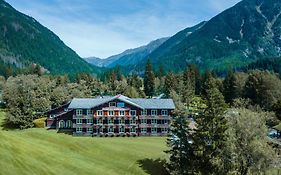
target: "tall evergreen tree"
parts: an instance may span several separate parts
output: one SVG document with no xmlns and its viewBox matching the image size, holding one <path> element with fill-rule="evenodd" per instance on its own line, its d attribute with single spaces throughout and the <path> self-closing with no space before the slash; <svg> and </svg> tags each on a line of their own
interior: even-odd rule
<svg viewBox="0 0 281 175">
<path fill-rule="evenodd" d="M 196 82 L 195 72 L 191 69 L 191 66 L 188 66 L 186 70 L 184 71 L 182 79 L 183 79 L 184 88 L 182 90 L 183 95 L 183 99 L 185 100 L 184 102 L 188 104 L 191 99 L 195 94 Z"/>
<path fill-rule="evenodd" d="M 150 60 L 148 60 L 146 64 L 145 70 L 144 81 L 144 91 L 147 96 L 152 97 L 154 94 L 154 80 L 155 76 L 153 70 L 152 63 L 151 65 Z"/>
<path fill-rule="evenodd" d="M 168 95 L 173 91 L 171 90 L 175 90 L 175 82 L 176 78 L 174 74 L 171 72 L 169 72 L 166 76 L 165 78 L 164 89 L 165 94 Z"/>
<path fill-rule="evenodd" d="M 191 161 L 192 157 L 190 156 L 192 153 L 192 148 L 190 142 L 190 137 L 189 135 L 191 131 L 188 126 L 188 122 L 184 116 L 185 114 L 182 112 L 175 114 L 173 122 L 171 128 L 172 137 L 168 139 L 167 143 L 168 145 L 171 149 L 165 152 L 170 154 L 170 162 L 168 167 L 170 171 L 172 174 L 181 175 L 185 175 L 189 174 L 191 167 L 192 169 Z"/>
<path fill-rule="evenodd" d="M 226 109 L 226 105 L 223 96 L 217 87 L 215 79 L 209 74 L 208 74 L 204 85 L 205 89 L 205 98 L 207 107 L 201 116 L 196 117 L 195 120 L 198 127 L 195 133 L 193 138 L 194 142 L 193 146 L 194 148 L 196 157 L 195 162 L 196 168 L 198 171 L 198 173 L 205 174 L 224 174 L 221 167 L 222 163 L 222 155 L 226 142 L 226 138 L 227 122 L 223 114 Z"/>
<path fill-rule="evenodd" d="M 232 103 L 234 99 L 239 97 L 239 93 L 237 87 L 238 89 L 237 84 L 237 79 L 235 75 L 232 70 L 230 70 L 227 75 L 223 82 L 223 94 L 225 98 L 225 101 L 228 103 Z"/>
</svg>

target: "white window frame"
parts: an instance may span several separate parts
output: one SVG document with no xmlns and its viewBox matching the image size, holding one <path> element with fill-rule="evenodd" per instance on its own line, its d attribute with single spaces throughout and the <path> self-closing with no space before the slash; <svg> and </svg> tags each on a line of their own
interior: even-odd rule
<svg viewBox="0 0 281 175">
<path fill-rule="evenodd" d="M 130 110 L 130 115 L 132 116 L 136 116 L 136 110 Z M 134 114 L 135 115 L 132 115 L 132 111 Z"/>
<path fill-rule="evenodd" d="M 130 133 L 136 133 L 136 129 L 137 128 L 134 127 L 130 128 Z"/>
<path fill-rule="evenodd" d="M 82 116 L 83 114 L 83 109 L 76 109 L 76 116 Z"/>
<path fill-rule="evenodd" d="M 129 121 L 130 124 L 136 124 L 136 118 L 131 118 Z"/>
<path fill-rule="evenodd" d="M 125 124 L 125 119 L 123 118 L 119 118 L 118 121 L 119 124 Z"/>
<path fill-rule="evenodd" d="M 93 111 L 91 109 L 87 109 L 87 115 L 93 115 Z"/>
<path fill-rule="evenodd" d="M 168 132 L 168 128 L 161 128 L 161 132 L 164 133 L 162 132 L 167 133 Z"/>
<path fill-rule="evenodd" d="M 87 128 L 87 133 L 92 132 L 93 132 L 93 128 Z"/>
<path fill-rule="evenodd" d="M 76 130 L 77 133 L 81 133 L 82 132 L 82 128 L 81 127 L 77 127 Z"/>
<path fill-rule="evenodd" d="M 102 118 L 98 118 L 97 120 L 97 124 L 103 124 L 103 119 Z"/>
<path fill-rule="evenodd" d="M 147 116 L 147 110 L 141 110 L 141 116 Z"/>
<path fill-rule="evenodd" d="M 87 124 L 93 124 L 93 119 L 86 119 Z M 89 123 L 89 121 L 90 121 L 90 122 Z"/>
<path fill-rule="evenodd" d="M 60 120 L 59 123 L 59 128 L 65 128 L 65 124 L 64 120 Z"/>
<path fill-rule="evenodd" d="M 109 118 L 108 120 L 108 124 L 113 125 L 114 123 L 114 118 Z M 112 122 L 111 123 L 111 121 L 112 121 Z"/>
<path fill-rule="evenodd" d="M 81 119 L 76 119 L 76 124 L 82 124 L 83 122 L 83 120 Z M 80 123 L 80 121 L 81 121 L 81 122 Z"/>
<path fill-rule="evenodd" d="M 119 133 L 124 133 L 125 132 L 125 128 L 123 127 L 119 127 Z M 122 130 L 122 131 L 121 132 L 121 130 Z"/>
<path fill-rule="evenodd" d="M 161 113 L 162 116 L 168 116 L 168 110 L 162 110 Z M 164 114 L 163 115 L 163 113 L 164 113 Z"/>
<path fill-rule="evenodd" d="M 114 111 L 110 110 L 109 112 L 108 110 L 108 116 L 114 116 Z M 112 111 L 112 115 L 110 114 Z"/>
<path fill-rule="evenodd" d="M 116 102 L 109 102 L 109 107 L 116 107 Z M 113 104 L 115 105 L 112 105 Z"/>
<path fill-rule="evenodd" d="M 157 129 L 158 128 L 155 127 L 151 128 L 151 133 L 157 133 Z M 153 131 L 154 130 L 156 131 Z"/>
<path fill-rule="evenodd" d="M 141 128 L 141 133 L 147 133 L 147 128 Z"/>
<path fill-rule="evenodd" d="M 151 110 L 151 116 L 157 116 L 157 110 Z"/>
<path fill-rule="evenodd" d="M 97 110 L 97 116 L 103 116 L 103 111 L 101 110 Z"/>
<path fill-rule="evenodd" d="M 147 119 L 141 119 L 140 122 L 141 120 L 141 124 L 147 124 Z"/>
<path fill-rule="evenodd" d="M 108 133 L 114 133 L 114 128 L 113 127 L 109 127 L 108 129 Z"/>
<path fill-rule="evenodd" d="M 157 124 L 157 119 L 151 119 L 151 124 Z"/>
<path fill-rule="evenodd" d="M 119 112 L 119 116 L 125 116 L 125 111 L 124 110 L 120 110 Z M 122 111 L 123 114 L 121 114 Z"/>
<path fill-rule="evenodd" d="M 71 120 L 67 120 L 65 123 L 65 127 L 68 128 L 72 128 L 73 126 L 73 124 Z"/>
</svg>

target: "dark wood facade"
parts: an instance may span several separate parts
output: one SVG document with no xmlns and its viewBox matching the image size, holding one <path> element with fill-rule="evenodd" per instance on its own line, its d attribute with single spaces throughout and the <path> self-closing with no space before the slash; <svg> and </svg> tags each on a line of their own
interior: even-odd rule
<svg viewBox="0 0 281 175">
<path fill-rule="evenodd" d="M 118 99 L 115 99 L 89 109 L 81 108 L 70 109 L 63 107 L 59 109 L 53 111 L 48 115 L 50 116 L 47 122 L 47 126 L 50 128 L 54 128 L 62 130 L 71 130 L 74 136 L 121 136 L 125 135 L 140 136 L 160 136 L 169 134 L 170 125 L 171 113 L 173 109 L 145 109 L 135 105 L 122 101 Z"/>
</svg>

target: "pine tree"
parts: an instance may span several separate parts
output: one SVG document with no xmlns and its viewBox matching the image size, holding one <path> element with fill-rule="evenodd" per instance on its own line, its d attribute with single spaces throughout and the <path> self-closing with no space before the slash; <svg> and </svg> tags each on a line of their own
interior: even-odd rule
<svg viewBox="0 0 281 175">
<path fill-rule="evenodd" d="M 168 166 L 169 169 L 172 174 L 181 175 L 187 175 L 192 167 L 191 162 L 192 157 L 190 156 L 192 153 L 191 145 L 189 141 L 190 141 L 190 130 L 188 126 L 188 122 L 184 116 L 184 113 L 177 113 L 179 114 L 175 114 L 171 128 L 172 137 L 167 140 L 167 144 L 171 149 L 165 152 L 169 154 L 170 154 L 170 162 Z"/>
<path fill-rule="evenodd" d="M 166 76 L 165 78 L 164 89 L 165 94 L 168 95 L 173 91 L 171 90 L 175 90 L 175 82 L 176 78 L 174 74 L 171 72 L 169 72 Z"/>
<path fill-rule="evenodd" d="M 144 91 L 147 96 L 152 97 L 154 94 L 154 80 L 155 76 L 153 70 L 152 63 L 151 65 L 150 60 L 148 60 L 146 64 L 145 70 L 144 81 Z"/>
<path fill-rule="evenodd" d="M 218 174 L 223 173 L 221 170 L 222 159 L 222 155 L 224 147 L 226 143 L 226 133 L 227 127 L 226 120 L 223 115 L 226 109 L 226 105 L 224 101 L 224 97 L 218 89 L 214 78 L 209 74 L 208 75 L 204 86 L 206 89 L 204 90 L 205 94 L 204 98 L 206 102 L 207 107 L 204 111 L 203 114 L 195 118 L 198 127 L 195 133 L 193 138 L 194 142 L 193 146 L 195 151 L 194 153 L 196 156 L 195 162 L 196 168 L 201 174 Z"/>
<path fill-rule="evenodd" d="M 237 89 L 237 79 L 235 75 L 232 70 L 230 70 L 227 75 L 224 81 L 223 82 L 223 94 L 225 98 L 226 103 L 232 103 L 234 99 L 239 97 L 239 93 Z"/>
<path fill-rule="evenodd" d="M 190 70 L 190 66 L 184 71 L 183 75 L 182 80 L 183 78 L 184 87 L 182 91 L 183 91 L 183 99 L 185 99 L 184 103 L 188 104 L 191 99 L 195 94 L 196 82 L 195 73 L 191 68 Z"/>
</svg>

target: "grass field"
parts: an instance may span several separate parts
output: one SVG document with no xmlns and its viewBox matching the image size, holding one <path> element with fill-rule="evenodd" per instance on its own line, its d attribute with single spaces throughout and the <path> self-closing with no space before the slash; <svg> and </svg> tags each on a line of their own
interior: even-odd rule
<svg viewBox="0 0 281 175">
<path fill-rule="evenodd" d="M 81 137 L 75 137 L 65 134 L 59 134 L 52 130 L 40 129 L 30 129 L 22 131 L 19 130 L 7 131 L 0 128 L 0 174 L 10 175 L 22 175 L 26 174 L 30 175 L 34 174 L 38 175 L 45 174 L 66 174 L 70 175 L 79 174 L 115 175 L 136 174 L 166 174 L 157 159 L 165 159 L 166 155 L 163 151 L 167 149 L 165 142 L 167 138 L 161 137 L 149 137 L 127 138 L 103 138 Z M 0 123 L 4 116 L 4 112 L 0 112 Z"/>
</svg>

